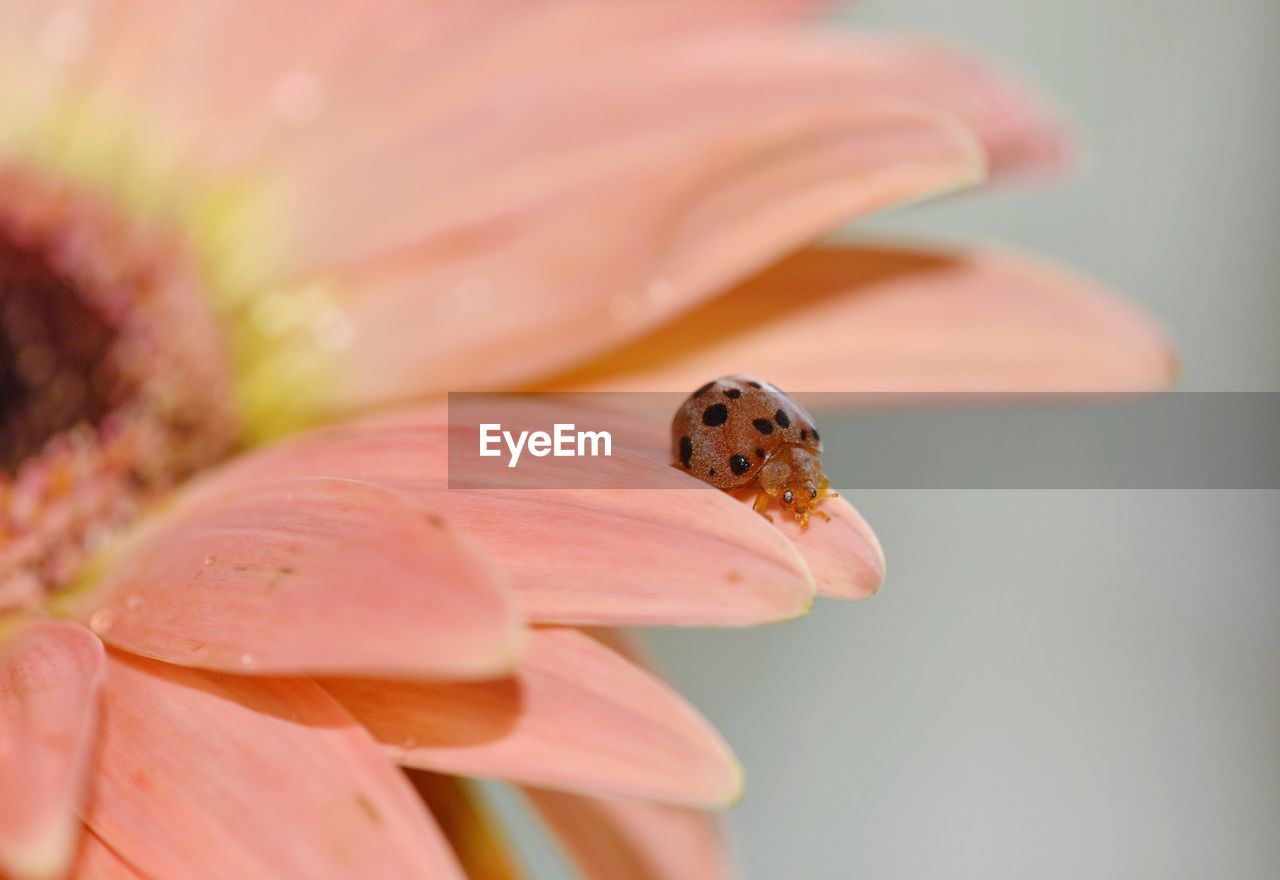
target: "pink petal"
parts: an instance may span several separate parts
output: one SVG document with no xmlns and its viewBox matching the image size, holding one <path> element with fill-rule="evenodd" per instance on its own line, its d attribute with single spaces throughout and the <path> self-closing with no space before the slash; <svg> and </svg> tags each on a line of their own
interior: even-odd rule
<svg viewBox="0 0 1280 880">
<path fill-rule="evenodd" d="M 534 622 L 649 625 L 750 625 L 794 617 L 808 612 L 812 597 L 811 575 L 795 550 L 760 518 L 722 493 L 666 486 L 665 478 L 656 490 L 517 490 L 500 496 L 469 493 L 453 509 L 460 528 L 475 537 L 498 565 L 510 572 L 523 609 Z"/>
<path fill-rule="evenodd" d="M 793 617 L 806 612 L 812 601 L 812 578 L 796 549 L 765 521 L 729 497 L 670 468 L 669 452 L 652 453 L 633 429 L 630 440 L 616 432 L 617 451 L 604 467 L 616 485 L 654 487 L 642 491 L 623 489 L 447 489 L 447 430 L 438 413 L 426 412 L 333 429 L 265 450 L 233 464 L 196 491 L 208 500 L 261 483 L 321 473 L 392 487 L 443 517 L 452 528 L 465 535 L 512 585 L 524 614 L 538 622 L 656 625 L 745 625 Z M 559 406 L 554 411 L 562 416 L 573 411 Z M 583 413 L 580 423 L 601 415 Z M 636 452 L 622 449 L 634 439 Z"/>
<path fill-rule="evenodd" d="M 81 839 L 81 844 L 71 875 L 72 880 L 147 880 L 143 876 L 111 850 L 93 832 L 86 832 Z"/>
<path fill-rule="evenodd" d="M 434 186 L 438 201 L 370 216 L 371 226 L 341 240 L 324 240 L 325 250 L 299 258 L 302 265 L 329 273 L 429 257 L 434 260 L 487 247 L 504 250 L 536 230 L 530 220 L 590 233 L 584 213 L 600 217 L 622 210 L 634 235 L 660 222 L 675 240 L 658 235 L 643 244 L 658 248 L 657 258 L 700 241 L 685 221 L 697 222 L 736 188 L 749 200 L 751 187 L 790 181 L 813 192 L 787 194 L 799 204 L 826 210 L 812 218 L 775 213 L 776 205 L 747 201 L 752 217 L 717 213 L 716 221 L 753 224 L 772 216 L 780 228 L 810 226 L 826 213 L 857 214 L 975 181 L 983 167 L 971 141 L 927 106 L 870 90 L 838 89 L 844 70 L 801 70 L 796 78 L 786 66 L 802 45 L 775 35 L 741 40 L 705 41 L 624 53 L 599 68 L 559 70 L 551 77 L 528 79 L 519 100 L 528 104 L 520 113 L 469 112 L 436 134 L 430 155 L 434 168 L 406 155 L 394 165 L 403 173 L 402 186 Z M 365 182 L 376 188 L 390 186 L 383 168 L 377 176 L 365 173 Z M 825 184 L 839 191 L 820 202 L 818 188 Z M 372 209 L 372 192 L 359 196 L 359 208 Z M 748 79 L 743 66 L 764 68 Z"/>
<path fill-rule="evenodd" d="M 749 130 L 721 137 L 652 168 L 629 169 L 615 179 L 587 180 L 552 201 L 456 234 L 458 239 L 359 272 L 327 274 L 332 289 L 358 291 L 342 308 L 343 347 L 329 354 L 318 353 L 311 336 L 267 349 L 272 355 L 253 366 L 246 385 L 254 392 L 245 400 L 256 420 L 272 430 L 309 418 L 437 392 L 508 385 L 557 368 L 631 337 L 748 274 L 848 218 L 972 182 L 982 174 L 979 147 L 950 117 L 897 108 L 835 109 L 790 112 L 753 118 Z"/>
<path fill-rule="evenodd" d="M 1167 338 L 1149 317 L 1094 282 L 1024 257 L 993 249 L 935 252 L 888 247 L 854 246 L 809 249 L 644 337 L 550 381 L 549 387 L 580 389 L 688 390 L 720 374 L 750 371 L 794 392 L 1030 392 L 1150 390 L 1168 385 L 1177 370 Z"/>
<path fill-rule="evenodd" d="M 561 3 L 520 10 L 523 14 L 447 14 L 381 9 L 357 22 L 314 25 L 312 40 L 299 39 L 294 53 L 265 54 L 256 82 L 274 84 L 303 69 L 317 85 L 342 83 L 325 91 L 323 112 L 304 126 L 255 126 L 270 138 L 255 158 L 269 168 L 283 201 L 296 211 L 289 257 L 307 272 L 351 267 L 415 250 L 437 257 L 491 243 L 500 246 L 512 222 L 546 206 L 572 208 L 586 181 L 611 204 L 617 187 L 643 179 L 656 189 L 681 188 L 675 208 L 700 194 L 679 181 L 690 172 L 719 188 L 724 174 L 699 172 L 699 165 L 737 176 L 747 173 L 744 149 L 764 163 L 784 158 L 760 149 L 779 120 L 822 115 L 834 122 L 843 109 L 902 102 L 901 87 L 857 60 L 858 51 L 820 44 L 804 31 L 744 16 L 744 4 L 619 4 Z M 236 97 L 259 117 L 273 113 L 268 89 L 245 99 L 249 84 L 240 81 Z M 245 30 L 268 33 L 273 20 L 257 13 L 221 39 L 246 40 Z M 378 58 L 335 51 L 346 34 L 351 41 L 380 41 Z M 778 148 L 806 149 L 802 130 Z M 218 118 L 243 116 L 245 109 L 219 105 Z M 909 96 L 912 104 L 945 104 Z"/>
<path fill-rule="evenodd" d="M 473 549 L 435 515 L 399 493 L 358 481 L 316 478 L 248 485 L 214 503 L 181 505 L 150 524 L 109 561 L 94 588 L 72 600 L 75 612 L 115 647 L 185 665 L 264 674 L 303 672 L 481 677 L 509 669 L 523 637 L 514 603 Z"/>
<path fill-rule="evenodd" d="M 945 112 L 962 120 L 979 138 L 993 167 L 1000 172 L 1055 165 L 1062 159 L 1063 139 L 1056 123 L 1020 86 L 976 58 L 941 44 L 865 36 L 838 35 L 779 28 L 737 29 L 656 46 L 645 44 L 613 52 L 584 77 L 581 63 L 551 69 L 525 81 L 522 96 L 537 113 L 513 114 L 473 113 L 462 118 L 432 146 L 459 179 L 485 178 L 485 191 L 498 183 L 478 172 L 480 163 L 491 165 L 504 184 L 508 208 L 527 192 L 550 192 L 572 180 L 570 167 L 583 173 L 598 167 L 627 167 L 663 147 L 696 143 L 697 138 L 753 115 L 762 117 L 779 108 L 897 103 Z M 477 208 L 473 186 L 472 200 L 462 211 Z M 465 170 L 451 163 L 471 163 Z M 506 162 L 495 160 L 501 150 Z"/>
<path fill-rule="evenodd" d="M 468 876 L 482 880 L 517 880 L 521 875 L 516 866 L 515 856 L 473 782 L 453 776 L 442 775 L 409 768 L 406 774 L 420 797 L 428 806 Z"/>
<path fill-rule="evenodd" d="M 514 678 L 486 683 L 398 683 L 349 679 L 324 681 L 324 686 L 404 764 L 445 773 L 496 777 L 574 791 L 605 792 L 692 805 L 725 805 L 741 793 L 741 771 L 727 747 L 699 715 L 656 678 L 625 661 L 589 636 L 572 630 L 542 629 L 533 631 L 529 649 Z"/>
<path fill-rule="evenodd" d="M 526 786 L 524 793 L 584 876 L 625 880 L 703 878 L 711 880 L 733 876 L 730 852 L 717 816 L 700 810 L 612 798 L 594 798 Z M 653 661 L 644 645 L 634 634 L 611 628 L 593 628 L 586 633 L 641 668 L 653 669 Z"/>
<path fill-rule="evenodd" d="M 609 798 L 592 798 L 532 788 L 525 790 L 530 801 L 585 878 L 607 878 L 611 880 L 723 880 L 735 876 L 720 826 L 713 814 L 692 809 Z"/>
<path fill-rule="evenodd" d="M 58 877 L 67 869 L 74 853 L 81 826 L 75 814 L 81 806 L 97 724 L 99 694 L 104 672 L 104 652 L 98 639 L 79 625 L 21 615 L 0 621 L 0 766 L 0 871 L 16 880 Z"/>
<path fill-rule="evenodd" d="M 148 877 L 237 878 L 462 877 L 445 840 L 417 801 L 404 778 L 391 767 L 359 726 L 313 683 L 302 679 L 245 678 L 189 669 L 112 653 L 109 659 L 102 741 L 86 823 L 110 848 Z"/>
</svg>

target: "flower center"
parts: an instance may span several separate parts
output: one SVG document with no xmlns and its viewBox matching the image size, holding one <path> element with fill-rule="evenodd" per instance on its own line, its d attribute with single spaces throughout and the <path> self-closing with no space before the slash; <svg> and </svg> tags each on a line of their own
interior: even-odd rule
<svg viewBox="0 0 1280 880">
<path fill-rule="evenodd" d="M 82 423 L 97 425 L 122 391 L 120 372 L 111 355 L 114 333 L 102 316 L 89 307 L 71 286 L 54 274 L 44 255 L 21 248 L 0 237 L 0 391 L 0 467 L 14 473 L 24 461 L 38 453 L 53 437 Z"/>
<path fill-rule="evenodd" d="M 173 238 L 126 221 L 94 196 L 54 184 L 25 169 L 0 167 L 0 314 L 0 609 L 39 606 L 48 593 L 76 581 L 93 552 L 127 525 L 139 511 L 182 480 L 228 454 L 237 439 L 228 398 L 229 375 L 219 337 L 194 271 Z"/>
</svg>

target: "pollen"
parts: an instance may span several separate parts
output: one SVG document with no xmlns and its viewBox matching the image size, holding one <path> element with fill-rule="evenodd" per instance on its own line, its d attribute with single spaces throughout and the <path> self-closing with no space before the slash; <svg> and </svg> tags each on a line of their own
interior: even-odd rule
<svg viewBox="0 0 1280 880">
<path fill-rule="evenodd" d="M 228 400 L 229 373 L 217 330 L 196 275 L 184 259 L 180 242 L 124 221 L 92 194 L 53 184 L 29 170 L 0 166 L 0 187 L 7 195 L 0 209 L 0 609 L 40 606 L 50 593 L 77 581 L 89 560 L 147 507 L 188 476 L 224 457 L 238 437 Z"/>
</svg>

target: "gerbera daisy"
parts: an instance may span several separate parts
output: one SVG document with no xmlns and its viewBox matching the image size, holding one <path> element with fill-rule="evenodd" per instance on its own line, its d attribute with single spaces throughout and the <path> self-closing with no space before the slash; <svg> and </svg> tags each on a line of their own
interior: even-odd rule
<svg viewBox="0 0 1280 880">
<path fill-rule="evenodd" d="M 0 9 L 0 685 L 0 870 L 13 877 L 440 877 L 508 870 L 458 776 L 516 780 L 586 872 L 599 876 L 715 877 L 728 869 L 705 813 L 739 797 L 742 775 L 724 742 L 637 657 L 607 625 L 745 625 L 804 613 L 815 594 L 863 598 L 878 589 L 884 566 L 873 533 L 843 500 L 822 529 L 770 524 L 730 495 L 705 491 L 447 491 L 443 391 L 480 388 L 689 388 L 717 375 L 750 369 L 794 389 L 1136 389 L 1164 384 L 1171 370 L 1161 335 L 1141 316 L 1087 282 L 1002 254 L 853 247 L 794 251 L 843 220 L 1001 175 L 1055 166 L 1060 156 L 1055 128 L 1023 94 L 976 61 L 939 46 L 822 34 L 795 21 L 792 3 L 300 3 L 13 0 Z M 635 476 L 681 486 L 650 426 L 622 435 Z"/>
</svg>

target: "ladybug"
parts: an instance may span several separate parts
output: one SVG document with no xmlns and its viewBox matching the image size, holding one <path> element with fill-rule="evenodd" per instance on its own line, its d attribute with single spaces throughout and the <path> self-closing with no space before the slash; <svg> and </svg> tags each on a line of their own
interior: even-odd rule
<svg viewBox="0 0 1280 880">
<path fill-rule="evenodd" d="M 756 484 L 759 489 L 753 509 L 772 520 L 766 510 L 771 499 L 776 499 L 783 508 L 792 512 L 803 529 L 813 513 L 828 521 L 829 517 L 816 507 L 829 497 L 833 497 L 819 460 L 823 448 L 819 433 L 810 415 L 775 386 L 749 375 L 730 375 L 708 383 L 694 391 L 679 408 L 672 422 L 672 446 L 675 466 L 720 489 L 731 490 Z"/>
</svg>

